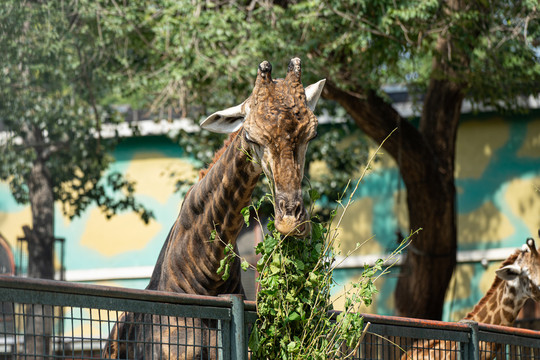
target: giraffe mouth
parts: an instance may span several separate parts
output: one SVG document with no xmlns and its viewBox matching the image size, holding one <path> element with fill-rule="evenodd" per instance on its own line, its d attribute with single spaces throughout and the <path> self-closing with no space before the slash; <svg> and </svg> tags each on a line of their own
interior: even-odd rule
<svg viewBox="0 0 540 360">
<path fill-rule="evenodd" d="M 287 201 L 278 198 L 277 205 L 275 226 L 277 231 L 278 231 L 283 235 L 290 235 L 302 238 L 304 238 L 310 234 L 311 230 L 308 214 L 301 201 Z"/>
<path fill-rule="evenodd" d="M 286 236 L 293 236 L 301 238 L 306 238 L 311 231 L 311 224 L 307 221 L 298 222 L 296 219 L 292 219 L 288 216 L 284 216 L 279 222 L 276 218 L 275 226 L 277 231 Z"/>
<path fill-rule="evenodd" d="M 294 192 L 278 192 L 276 196 L 275 211 L 275 226 L 277 231 L 284 235 L 290 235 L 298 237 L 306 237 L 308 232 L 307 212 L 304 206 L 300 190 Z"/>
</svg>

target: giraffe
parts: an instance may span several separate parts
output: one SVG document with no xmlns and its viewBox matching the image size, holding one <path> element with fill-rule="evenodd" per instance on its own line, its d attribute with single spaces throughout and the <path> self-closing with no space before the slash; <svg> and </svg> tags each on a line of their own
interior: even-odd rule
<svg viewBox="0 0 540 360">
<path fill-rule="evenodd" d="M 275 200 L 274 213 L 276 229 L 282 234 L 306 237 L 311 231 L 308 215 L 303 203 L 301 183 L 303 179 L 305 155 L 308 144 L 316 135 L 318 122 L 313 112 L 324 86 L 325 79 L 304 88 L 301 82 L 301 60 L 293 57 L 289 63 L 285 79 L 272 79 L 272 65 L 264 60 L 259 66 L 252 94 L 242 104 L 213 113 L 201 123 L 202 127 L 212 131 L 231 134 L 222 149 L 215 154 L 214 160 L 207 170 L 201 172 L 199 181 L 187 193 L 177 218 L 161 250 L 147 289 L 171 292 L 215 296 L 222 294 L 245 294 L 240 279 L 240 261 L 235 257 L 228 279 L 224 280 L 217 272 L 226 244 L 231 244 L 237 253 L 236 239 L 244 223 L 240 210 L 250 204 L 252 192 L 263 171 L 272 183 Z M 156 358 L 171 359 L 217 359 L 217 338 L 207 329 L 213 325 L 197 319 L 187 319 L 124 313 L 112 330 L 103 354 L 107 358 Z M 155 324 L 170 324 L 171 326 L 150 326 L 145 330 L 138 325 L 142 320 Z M 147 345 L 126 345 L 127 340 L 145 341 Z M 194 329 L 181 331 L 177 326 L 186 326 L 189 320 Z M 209 241 L 213 230 L 221 241 Z M 177 338 L 188 345 L 177 346 Z"/>
<path fill-rule="evenodd" d="M 496 272 L 496 276 L 490 288 L 486 294 L 461 321 L 463 322 L 470 321 L 494 325 L 511 326 L 517 317 L 526 300 L 530 298 L 536 301 L 540 301 L 540 256 L 537 250 L 534 239 L 528 238 L 522 249 L 517 249 L 505 260 Z M 401 360 L 412 359 L 457 359 L 457 344 L 448 341 L 430 340 L 423 349 L 410 350 L 401 356 Z M 491 359 L 496 356 L 498 348 L 497 344 L 480 342 L 480 359 Z"/>
</svg>

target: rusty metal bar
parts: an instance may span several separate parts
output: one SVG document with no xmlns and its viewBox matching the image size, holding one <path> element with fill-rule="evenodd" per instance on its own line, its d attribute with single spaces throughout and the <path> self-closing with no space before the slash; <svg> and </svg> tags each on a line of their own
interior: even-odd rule
<svg viewBox="0 0 540 360">
<path fill-rule="evenodd" d="M 477 322 L 467 320 L 462 322 L 469 327 L 470 331 L 470 341 L 465 347 L 466 350 L 463 352 L 467 354 L 468 359 L 475 360 L 479 360 L 480 356 L 479 339 L 479 328 Z"/>
<path fill-rule="evenodd" d="M 73 283 L 42 279 L 35 279 L 0 275 L 0 288 L 4 288 L 41 291 L 50 291 L 56 293 L 62 293 L 97 296 L 105 298 L 112 298 L 131 299 L 162 302 L 174 304 L 188 304 L 205 306 L 232 307 L 230 299 L 216 297 L 185 294 L 179 294 L 167 292 L 131 289 L 109 286 L 86 284 Z"/>
</svg>

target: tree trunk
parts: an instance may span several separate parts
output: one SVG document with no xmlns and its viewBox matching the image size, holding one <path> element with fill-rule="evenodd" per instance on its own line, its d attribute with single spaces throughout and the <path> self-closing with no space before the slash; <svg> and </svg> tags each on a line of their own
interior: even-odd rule
<svg viewBox="0 0 540 360">
<path fill-rule="evenodd" d="M 38 154 L 38 159 L 34 162 L 28 183 L 32 218 L 32 229 L 26 237 L 28 242 L 28 276 L 35 278 L 54 279 L 54 261 L 53 257 L 54 237 L 54 201 L 53 190 L 50 176 L 43 159 Z"/>
<path fill-rule="evenodd" d="M 456 89 L 446 82 L 433 82 L 425 104 L 425 113 L 431 115 L 423 117 L 420 129 L 417 129 L 398 114 L 392 106 L 388 104 L 373 91 L 352 94 L 338 88 L 330 82 L 325 88 L 324 96 L 335 100 L 343 106 L 362 130 L 380 144 L 395 128 L 399 130 L 385 142 L 384 147 L 395 159 L 400 158 L 400 170 L 407 189 L 407 202 L 411 230 L 423 229 L 413 240 L 408 252 L 395 293 L 397 314 L 403 316 L 437 319 L 441 318 L 445 294 L 455 265 L 456 253 L 456 230 L 455 193 L 453 171 L 454 163 L 455 134 L 457 127 L 462 98 L 454 93 Z"/>
<path fill-rule="evenodd" d="M 42 154 L 39 153 L 33 165 L 28 182 L 33 228 L 23 227 L 28 244 L 28 277 L 54 279 L 54 200 L 52 182 Z M 45 359 L 51 354 L 52 322 L 53 310 L 51 306 L 38 304 L 26 304 L 25 309 L 25 353 L 33 360 Z"/>
<path fill-rule="evenodd" d="M 454 177 L 455 141 L 462 100 L 459 89 L 454 89 L 451 83 L 442 81 L 432 81 L 424 103 L 424 110 L 420 125 L 420 131 L 430 152 L 422 154 L 421 166 L 412 166 L 407 162 L 403 162 L 401 173 L 407 189 L 407 202 L 411 229 L 423 229 L 410 245 L 395 291 L 397 315 L 430 319 L 441 319 L 446 291 L 456 264 L 457 239 L 456 216 L 456 203 Z"/>
<path fill-rule="evenodd" d="M 439 34 L 432 64 L 431 78 L 425 97 L 418 129 L 400 117 L 393 107 L 370 90 L 354 89 L 354 93 L 341 90 L 330 82 L 326 85 L 323 95 L 340 103 L 364 132 L 380 144 L 396 127 L 400 130 L 385 143 L 383 148 L 399 161 L 400 171 L 407 190 L 407 203 L 411 230 L 422 229 L 409 246 L 395 292 L 397 315 L 430 319 L 441 319 L 445 295 L 456 263 L 457 240 L 456 217 L 456 204 L 454 170 L 456 136 L 466 84 L 462 75 L 469 70 L 469 56 L 474 44 L 468 48 L 462 42 L 458 47 L 454 46 L 451 25 Z M 443 10 L 449 13 L 458 13 L 469 4 L 461 0 L 448 0 Z M 471 40 L 478 30 L 471 23 Z"/>
</svg>

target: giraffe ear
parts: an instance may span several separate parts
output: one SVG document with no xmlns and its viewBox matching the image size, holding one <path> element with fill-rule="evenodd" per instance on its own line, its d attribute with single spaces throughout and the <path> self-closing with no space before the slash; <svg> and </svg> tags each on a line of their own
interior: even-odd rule
<svg viewBox="0 0 540 360">
<path fill-rule="evenodd" d="M 501 279 L 506 281 L 510 281 L 516 279 L 521 273 L 521 269 L 518 265 L 512 264 L 513 265 L 508 265 L 496 270 L 496 275 Z"/>
<path fill-rule="evenodd" d="M 319 99 L 325 84 L 326 80 L 327 79 L 323 79 L 314 84 L 310 85 L 309 86 L 305 88 L 305 93 L 308 106 L 313 112 Z"/>
<path fill-rule="evenodd" d="M 242 104 L 229 108 L 215 112 L 200 123 L 200 126 L 204 129 L 214 132 L 221 133 L 231 133 L 237 131 L 241 127 L 246 116 L 247 116 L 248 110 L 246 106 L 243 105 L 247 102 L 242 103 Z"/>
</svg>

